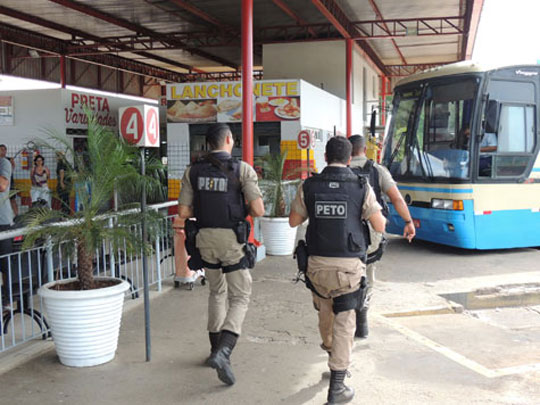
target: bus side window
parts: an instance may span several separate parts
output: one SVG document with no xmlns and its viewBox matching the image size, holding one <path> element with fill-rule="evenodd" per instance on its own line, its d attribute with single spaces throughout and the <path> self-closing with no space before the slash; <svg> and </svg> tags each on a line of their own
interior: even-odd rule
<svg viewBox="0 0 540 405">
<path fill-rule="evenodd" d="M 494 121 L 487 115 L 486 120 L 486 130 L 479 146 L 480 153 L 479 160 L 479 176 L 484 177 L 502 178 L 509 177 L 518 177 L 522 175 L 532 158 L 532 152 L 534 148 L 536 131 L 535 124 L 535 106 L 510 103 L 503 103 L 500 107 L 494 129 L 490 123 Z M 488 130 L 495 130 L 495 132 L 488 132 Z"/>
</svg>

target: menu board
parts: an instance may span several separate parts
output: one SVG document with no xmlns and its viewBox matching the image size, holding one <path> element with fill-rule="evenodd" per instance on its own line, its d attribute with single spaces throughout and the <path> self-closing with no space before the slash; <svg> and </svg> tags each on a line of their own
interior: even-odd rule
<svg viewBox="0 0 540 405">
<path fill-rule="evenodd" d="M 211 82 L 207 83 L 197 83 L 175 84 L 169 85 L 167 89 L 167 123 L 185 123 L 240 122 L 242 118 L 242 89 L 241 82 Z M 270 121 L 296 120 L 300 119 L 300 103 L 299 80 L 284 80 L 282 81 L 254 81 L 253 101 L 254 109 L 254 119 L 259 122 Z"/>
<path fill-rule="evenodd" d="M 13 114 L 13 96 L 0 96 L 0 125 L 9 126 L 14 125 Z"/>
</svg>

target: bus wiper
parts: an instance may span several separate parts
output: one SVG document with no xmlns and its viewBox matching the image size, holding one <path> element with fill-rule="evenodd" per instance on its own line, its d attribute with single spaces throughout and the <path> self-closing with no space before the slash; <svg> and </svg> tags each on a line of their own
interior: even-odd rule
<svg viewBox="0 0 540 405">
<path fill-rule="evenodd" d="M 423 176 L 426 177 L 430 177 L 428 178 L 433 179 L 433 172 L 431 164 L 429 157 L 426 156 L 426 152 L 422 150 L 420 150 L 420 148 L 417 136 L 415 136 L 414 139 L 414 143 L 413 148 L 415 148 L 417 152 L 418 160 L 418 162 L 421 168 Z M 424 160 L 428 169 L 428 173 L 426 176 L 426 171 L 423 162 Z"/>
<path fill-rule="evenodd" d="M 390 168 L 397 154 L 406 135 L 407 131 L 403 131 L 400 136 L 400 138 L 399 138 L 395 148 L 393 150 L 388 163 L 388 167 Z"/>
<path fill-rule="evenodd" d="M 424 158 L 426 162 L 426 165 L 428 169 L 429 177 L 431 179 L 433 179 L 434 175 L 433 174 L 433 170 L 430 158 L 426 155 L 430 155 L 424 151 L 422 151 Z"/>
</svg>

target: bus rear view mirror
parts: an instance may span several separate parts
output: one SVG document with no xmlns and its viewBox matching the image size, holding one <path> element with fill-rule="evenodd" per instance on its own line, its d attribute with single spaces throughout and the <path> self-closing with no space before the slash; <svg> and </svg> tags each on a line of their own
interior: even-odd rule
<svg viewBox="0 0 540 405">
<path fill-rule="evenodd" d="M 500 104 L 497 100 L 488 100 L 486 108 L 485 119 L 485 129 L 484 127 L 486 133 L 497 133 L 499 116 Z"/>
</svg>

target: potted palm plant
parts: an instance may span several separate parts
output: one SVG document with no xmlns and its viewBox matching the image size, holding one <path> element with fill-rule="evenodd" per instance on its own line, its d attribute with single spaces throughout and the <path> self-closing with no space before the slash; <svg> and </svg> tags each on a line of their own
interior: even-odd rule
<svg viewBox="0 0 540 405">
<path fill-rule="evenodd" d="M 287 155 L 286 152 L 281 154 L 269 154 L 264 157 L 262 162 L 263 170 L 263 180 L 261 183 L 265 205 L 267 208 L 266 214 L 260 220 L 263 239 L 267 254 L 272 255 L 289 255 L 293 252 L 296 233 L 296 229 L 289 226 L 288 220 L 289 208 L 285 198 L 285 187 L 293 186 L 297 182 L 283 181 L 284 167 Z"/>
<path fill-rule="evenodd" d="M 49 241 L 54 251 L 61 246 L 62 251 L 75 257 L 77 277 L 58 281 L 50 281 L 39 289 L 50 326 L 57 353 L 62 364 L 75 367 L 93 366 L 113 360 L 116 351 L 125 292 L 130 288 L 129 283 L 119 278 L 94 276 L 95 252 L 99 251 L 105 242 L 111 246 L 110 253 L 119 251 L 136 252 L 152 248 L 133 227 L 141 223 L 141 213 L 134 210 L 125 215 L 115 215 L 109 207 L 115 193 L 121 194 L 124 186 L 155 189 L 158 185 L 154 178 L 140 174 L 137 168 L 138 150 L 107 129 L 99 125 L 93 115 L 87 111 L 88 121 L 88 151 L 83 155 L 72 150 L 67 139 L 53 135 L 54 141 L 47 146 L 57 150 L 59 145 L 75 158 L 74 168 L 69 169 L 67 175 L 79 193 L 80 209 L 71 215 L 58 211 L 53 211 L 46 208 L 33 210 L 29 220 L 29 232 L 22 247 L 30 248 L 40 241 Z M 151 231 L 156 229 L 157 214 L 148 213 L 146 219 Z"/>
</svg>

